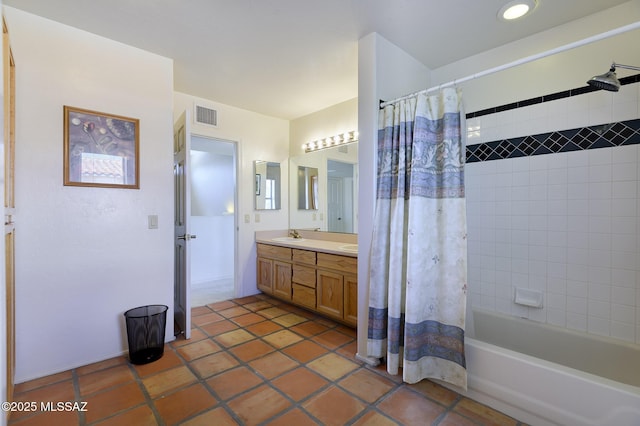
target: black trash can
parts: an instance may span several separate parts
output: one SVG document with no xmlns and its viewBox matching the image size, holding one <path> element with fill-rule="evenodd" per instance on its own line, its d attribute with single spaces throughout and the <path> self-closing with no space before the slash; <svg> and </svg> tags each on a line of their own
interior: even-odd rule
<svg viewBox="0 0 640 426">
<path fill-rule="evenodd" d="M 124 313 L 126 323 L 129 351 L 129 357 L 132 364 L 146 364 L 154 361 L 162 357 L 164 349 L 164 345 L 166 321 L 166 313 L 169 307 L 165 305 L 148 305 L 130 309 Z"/>
</svg>

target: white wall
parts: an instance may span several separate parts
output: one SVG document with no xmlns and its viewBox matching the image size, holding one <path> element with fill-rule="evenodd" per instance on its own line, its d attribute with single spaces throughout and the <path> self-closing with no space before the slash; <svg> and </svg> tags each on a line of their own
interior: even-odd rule
<svg viewBox="0 0 640 426">
<path fill-rule="evenodd" d="M 358 327 L 358 354 L 366 355 L 367 329 L 368 307 L 369 260 L 375 203 L 378 110 L 379 100 L 389 100 L 428 87 L 430 80 L 430 70 L 406 53 L 376 33 L 372 33 L 359 40 L 358 99 L 359 145 L 359 177 L 358 200 L 359 207 L 358 226 L 358 241 L 359 245 L 358 258 Z"/>
<path fill-rule="evenodd" d="M 174 120 L 186 109 L 193 109 L 195 101 L 218 111 L 218 127 L 214 127 L 197 124 L 192 124 L 192 132 L 198 135 L 236 142 L 238 146 L 238 203 L 237 210 L 239 230 L 238 232 L 237 287 L 239 297 L 258 293 L 256 285 L 256 263 L 255 231 L 281 229 L 288 229 L 288 214 L 286 208 L 270 211 L 254 209 L 255 179 L 253 160 L 262 160 L 280 163 L 283 177 L 288 175 L 289 124 L 287 120 L 279 119 L 180 93 L 174 92 Z M 288 180 L 282 178 L 282 206 L 288 206 Z"/>
<path fill-rule="evenodd" d="M 20 382 L 120 355 L 127 349 L 123 314 L 127 309 L 146 304 L 173 304 L 173 259 L 172 98 L 172 61 L 167 59 L 14 9 L 4 7 L 16 62 L 16 202 L 19 221 L 16 236 L 16 381 Z M 62 185 L 63 104 L 140 119 L 140 190 L 75 187 Z M 159 215 L 159 229 L 147 230 L 147 215 Z M 168 330 L 173 329 L 171 309 L 168 314 Z M 165 337 L 174 339 L 170 330 Z"/>
<path fill-rule="evenodd" d="M 304 150 L 301 146 L 308 142 L 326 138 L 341 134 L 358 129 L 358 98 L 349 100 L 295 119 L 290 122 L 290 157 L 304 155 Z"/>
</svg>

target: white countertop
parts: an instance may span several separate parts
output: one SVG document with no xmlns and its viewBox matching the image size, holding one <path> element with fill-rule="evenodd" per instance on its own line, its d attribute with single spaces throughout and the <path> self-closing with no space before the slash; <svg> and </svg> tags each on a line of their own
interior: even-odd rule
<svg viewBox="0 0 640 426">
<path fill-rule="evenodd" d="M 311 231 L 298 231 L 303 238 L 297 239 L 287 237 L 288 231 L 260 231 L 256 232 L 256 242 L 261 243 L 299 249 L 353 257 L 357 257 L 357 235 L 352 234 L 338 235 L 327 233 L 322 233 Z M 338 239 L 342 241 L 333 240 Z"/>
</svg>

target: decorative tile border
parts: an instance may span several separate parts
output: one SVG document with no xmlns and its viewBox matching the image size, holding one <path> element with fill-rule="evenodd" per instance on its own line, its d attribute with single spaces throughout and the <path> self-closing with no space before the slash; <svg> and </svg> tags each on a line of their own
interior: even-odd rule
<svg viewBox="0 0 640 426">
<path fill-rule="evenodd" d="M 636 119 L 602 125 L 579 128 L 495 141 L 467 146 L 466 153 L 466 162 L 469 163 L 503 159 L 583 150 L 636 144 L 640 144 L 640 119 Z"/>
<path fill-rule="evenodd" d="M 536 155 L 636 144 L 640 144 L 640 119 L 632 120 L 601 125 L 554 132 L 501 140 L 467 146 L 466 155 L 468 163 Z M 600 89 L 590 86 L 585 86 L 578 88 L 537 97 L 486 109 L 466 114 L 467 119 L 473 118 L 560 99 L 589 93 Z M 633 84 L 640 82 L 640 73 L 619 79 L 621 85 Z"/>
</svg>

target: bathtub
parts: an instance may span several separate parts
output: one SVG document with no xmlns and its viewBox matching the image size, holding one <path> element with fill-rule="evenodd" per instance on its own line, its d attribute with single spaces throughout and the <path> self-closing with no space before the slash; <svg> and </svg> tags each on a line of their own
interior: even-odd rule
<svg viewBox="0 0 640 426">
<path fill-rule="evenodd" d="M 474 310 L 473 321 L 467 332 L 474 336 L 465 340 L 468 381 L 468 391 L 455 390 L 531 425 L 593 425 L 640 426 L 640 346 L 567 330 L 527 320 L 484 311 Z"/>
</svg>

